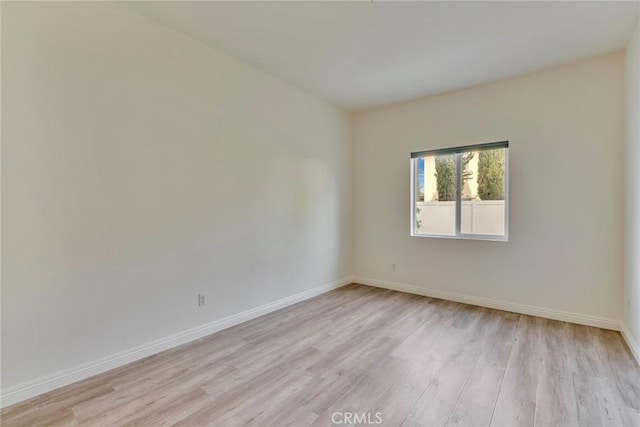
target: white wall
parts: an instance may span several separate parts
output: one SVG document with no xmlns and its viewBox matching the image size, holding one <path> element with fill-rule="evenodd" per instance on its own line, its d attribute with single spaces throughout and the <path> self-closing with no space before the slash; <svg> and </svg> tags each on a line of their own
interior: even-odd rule
<svg viewBox="0 0 640 427">
<path fill-rule="evenodd" d="M 636 343 L 636 352 L 640 351 L 637 347 L 640 343 L 640 22 L 626 48 L 626 202 L 626 209 L 625 234 L 626 238 L 625 289 L 625 315 L 624 324 Z M 640 358 L 640 352 L 635 356 Z"/>
<path fill-rule="evenodd" d="M 354 118 L 354 222 L 355 274 L 360 277 L 604 318 L 620 321 L 622 305 L 623 139 L 624 56 L 618 53 L 550 70 L 357 114 Z M 410 152 L 496 141 L 510 140 L 510 198 L 509 243 L 410 237 Z M 397 272 L 392 271 L 392 263 L 397 264 Z"/>
<path fill-rule="evenodd" d="M 3 112 L 2 177 L 3 208 L 2 217 L 2 384 L 5 388 L 319 286 L 350 276 L 351 136 L 349 116 L 326 103 L 117 4 L 113 3 L 4 3 L 2 17 Z M 197 293 L 208 291 L 209 306 L 197 308 Z"/>
</svg>

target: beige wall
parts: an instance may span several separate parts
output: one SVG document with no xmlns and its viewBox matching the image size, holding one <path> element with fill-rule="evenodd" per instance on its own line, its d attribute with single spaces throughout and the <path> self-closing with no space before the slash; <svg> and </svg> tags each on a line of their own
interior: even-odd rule
<svg viewBox="0 0 640 427">
<path fill-rule="evenodd" d="M 622 305 L 622 232 L 624 183 L 623 178 L 624 55 L 614 54 L 559 68 L 361 113 L 354 115 L 354 222 L 355 274 L 360 277 L 600 317 L 620 321 Z M 509 242 L 494 242 L 410 237 L 410 152 L 497 141 L 510 140 L 510 197 Z M 395 262 L 398 271 L 391 271 Z"/>
<path fill-rule="evenodd" d="M 625 313 L 624 324 L 635 341 L 636 357 L 640 357 L 640 317 L 640 22 L 626 49 L 626 150 L 625 154 L 626 162 L 626 209 L 625 234 L 626 238 L 625 287 Z"/>
<path fill-rule="evenodd" d="M 2 4 L 2 111 L 3 115 L 2 142 L 2 385 L 3 389 L 316 287 L 350 276 L 351 139 L 349 116 L 320 100 L 115 3 L 20 3 Z M 197 293 L 208 292 L 209 306 L 197 308 Z"/>
</svg>

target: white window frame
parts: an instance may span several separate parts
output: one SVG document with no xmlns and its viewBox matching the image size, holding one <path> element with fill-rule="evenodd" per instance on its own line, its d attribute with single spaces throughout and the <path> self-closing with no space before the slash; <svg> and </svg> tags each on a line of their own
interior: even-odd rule
<svg viewBox="0 0 640 427">
<path fill-rule="evenodd" d="M 482 240 L 507 242 L 509 230 L 509 141 L 500 141 L 497 142 L 423 151 L 411 153 L 411 184 L 410 188 L 411 210 L 411 221 L 410 232 L 412 237 L 425 237 L 434 238 L 457 239 Z M 469 234 L 461 232 L 461 213 L 462 201 L 460 196 L 462 193 L 463 177 L 462 170 L 462 154 L 471 151 L 476 151 L 486 149 L 496 149 L 499 148 L 505 148 L 505 167 L 504 171 L 505 187 L 505 235 L 493 235 Z M 455 235 L 425 234 L 420 234 L 416 232 L 416 205 L 417 201 L 416 192 L 418 187 L 417 158 L 444 154 L 456 154 L 456 204 Z"/>
</svg>

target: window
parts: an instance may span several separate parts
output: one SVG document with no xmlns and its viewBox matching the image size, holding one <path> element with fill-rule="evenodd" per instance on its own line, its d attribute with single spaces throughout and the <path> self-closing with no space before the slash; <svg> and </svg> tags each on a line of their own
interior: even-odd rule
<svg viewBox="0 0 640 427">
<path fill-rule="evenodd" d="M 462 238 L 506 241 L 508 234 L 508 141 L 411 153 L 412 186 L 411 235 L 416 236 Z"/>
</svg>

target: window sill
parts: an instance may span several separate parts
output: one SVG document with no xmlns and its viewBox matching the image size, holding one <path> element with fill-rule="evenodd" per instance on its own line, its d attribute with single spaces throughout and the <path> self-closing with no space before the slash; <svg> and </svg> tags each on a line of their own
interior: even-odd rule
<svg viewBox="0 0 640 427">
<path fill-rule="evenodd" d="M 455 235 L 457 236 L 442 235 L 420 234 L 412 233 L 410 237 L 431 238 L 443 239 L 464 240 L 476 240 L 485 241 L 504 242 L 508 242 L 508 236 L 477 235 Z"/>
</svg>

